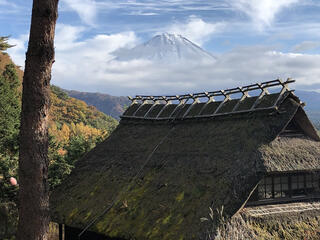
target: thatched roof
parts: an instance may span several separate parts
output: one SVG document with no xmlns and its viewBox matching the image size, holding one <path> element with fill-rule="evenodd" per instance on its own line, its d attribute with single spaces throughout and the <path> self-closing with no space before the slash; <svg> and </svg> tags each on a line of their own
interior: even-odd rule
<svg viewBox="0 0 320 240">
<path fill-rule="evenodd" d="M 278 204 L 262 206 L 247 207 L 233 217 L 229 230 L 234 226 L 236 231 L 244 233 L 245 237 L 238 239 L 268 239 L 272 240 L 281 239 L 291 240 L 302 239 L 313 239 L 315 240 L 320 238 L 320 202 L 316 201 L 310 201 L 308 202 L 300 202 L 284 204 Z M 231 238 L 223 238 L 227 240 Z"/>
<path fill-rule="evenodd" d="M 226 215 L 232 216 L 242 207 L 257 184 L 267 172 L 278 171 L 312 170 L 320 169 L 320 148 L 319 137 L 304 113 L 300 100 L 288 91 L 281 98 L 276 107 L 258 111 L 223 115 L 204 118 L 167 120 L 157 121 L 145 119 L 124 118 L 110 137 L 78 161 L 75 169 L 63 184 L 55 190 L 51 197 L 52 216 L 54 221 L 78 228 L 85 228 L 91 221 L 95 223 L 88 229 L 108 236 L 129 239 L 196 239 L 205 227 L 200 221 L 201 217 L 207 216 L 209 205 L 217 209 L 224 205 Z M 304 131 L 305 137 L 278 137 L 291 121 L 295 121 Z M 271 94 L 263 97 L 260 104 L 271 105 L 279 95 Z M 97 219 L 97 217 L 114 202 L 110 210 Z M 252 106 L 252 99 L 247 97 L 246 101 L 251 101 Z"/>
<path fill-rule="evenodd" d="M 270 240 L 281 240 L 279 239 L 294 240 L 301 239 L 316 240 L 320 239 L 320 202 L 316 201 L 309 201 L 307 202 L 299 202 L 283 204 L 276 204 L 250 207 L 246 207 L 233 216 L 229 221 L 224 221 L 215 232 L 215 240 L 238 239 Z"/>
</svg>

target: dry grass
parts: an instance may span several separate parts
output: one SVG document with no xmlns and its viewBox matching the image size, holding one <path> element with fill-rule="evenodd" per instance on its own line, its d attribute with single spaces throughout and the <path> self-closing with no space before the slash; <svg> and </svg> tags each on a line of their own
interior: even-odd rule
<svg viewBox="0 0 320 240">
<path fill-rule="evenodd" d="M 283 215 L 279 214 L 268 218 L 251 218 L 243 214 L 237 214 L 230 219 L 223 222 L 217 227 L 213 224 L 210 230 L 203 239 L 206 240 L 245 240 L 249 239 L 262 240 L 283 240 L 281 239 L 292 240 L 300 239 L 307 240 L 313 240 L 320 239 L 320 228 L 319 215 L 302 212 L 298 215 Z"/>
</svg>

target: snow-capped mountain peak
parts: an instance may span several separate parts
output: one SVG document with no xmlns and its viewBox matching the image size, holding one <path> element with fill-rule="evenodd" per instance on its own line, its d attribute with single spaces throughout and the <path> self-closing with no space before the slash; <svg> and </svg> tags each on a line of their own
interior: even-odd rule
<svg viewBox="0 0 320 240">
<path fill-rule="evenodd" d="M 131 49 L 122 49 L 117 51 L 113 53 L 115 56 L 115 60 L 122 61 L 128 61 L 136 59 L 144 59 L 153 61 L 168 62 L 178 62 L 186 60 L 189 61 L 214 61 L 215 59 L 212 55 L 201 48 L 186 38 L 180 35 L 176 34 L 164 33 L 160 35 L 157 35 L 150 40 Z"/>
</svg>

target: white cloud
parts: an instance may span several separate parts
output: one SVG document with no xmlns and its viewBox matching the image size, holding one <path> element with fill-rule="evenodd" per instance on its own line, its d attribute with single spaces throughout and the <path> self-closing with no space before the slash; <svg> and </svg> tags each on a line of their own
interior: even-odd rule
<svg viewBox="0 0 320 240">
<path fill-rule="evenodd" d="M 108 61 L 107 48 L 104 54 L 99 54 L 102 45 L 86 49 L 93 54 L 88 56 L 86 50 L 77 56 L 71 53 L 69 59 L 65 59 L 66 62 L 58 61 L 63 57 L 57 58 L 55 69 L 54 80 L 56 84 L 66 88 L 87 91 L 104 92 L 116 95 L 157 94 L 175 94 L 191 92 L 208 91 L 239 86 L 252 83 L 266 81 L 280 78 L 284 79 L 291 77 L 297 80 L 296 88 L 309 88 L 320 84 L 320 55 L 297 54 L 291 53 L 284 53 L 265 47 L 260 46 L 235 49 L 228 53 L 221 55 L 215 63 L 193 62 L 172 65 L 167 65 L 155 64 L 149 61 L 143 60 L 137 60 L 126 62 Z M 100 42 L 96 38 L 88 41 L 86 44 L 91 46 L 90 42 L 95 43 Z M 93 56 L 94 54 L 99 55 L 98 60 Z M 64 58 L 68 56 L 64 53 Z"/>
<path fill-rule="evenodd" d="M 218 77 L 216 69 L 225 69 L 225 71 L 217 71 L 221 73 L 221 79 L 225 78 L 232 79 L 236 82 L 247 83 L 249 78 L 249 82 L 256 82 L 270 80 L 278 78 L 285 79 L 289 77 L 293 78 L 297 80 L 296 87 L 301 88 L 308 86 L 320 84 L 320 55 L 286 53 L 275 51 L 271 48 L 261 46 L 259 47 L 247 47 L 236 49 L 227 54 L 222 55 L 213 71 L 214 78 Z"/>
<path fill-rule="evenodd" d="M 252 20 L 257 27 L 261 30 L 266 26 L 271 26 L 271 25 L 275 18 L 277 14 L 281 12 L 284 8 L 288 7 L 295 3 L 299 2 L 299 0 L 232 0 L 231 2 L 232 6 L 248 15 Z"/>
<path fill-rule="evenodd" d="M 110 61 L 112 57 L 111 52 L 123 47 L 132 47 L 140 41 L 133 32 L 125 32 L 109 35 L 102 34 L 86 39 L 80 38 L 84 30 L 80 27 L 64 25 L 58 25 L 56 40 L 56 61 L 53 67 L 53 74 L 52 83 L 67 89 L 73 89 L 83 91 L 103 92 L 115 95 L 158 94 L 175 94 L 191 92 L 209 91 L 237 86 L 280 78 L 284 79 L 291 77 L 297 80 L 296 88 L 320 90 L 320 54 L 285 53 L 277 51 L 270 47 L 256 46 L 237 48 L 227 53 L 220 55 L 215 63 L 197 62 L 191 60 L 189 63 L 165 65 L 155 64 L 149 61 L 136 60 L 127 62 Z M 11 39 L 10 43 L 17 44 L 17 47 L 10 49 L 9 53 L 19 65 L 23 65 L 27 35 L 17 39 Z"/>
<path fill-rule="evenodd" d="M 199 45 L 201 45 L 206 41 L 216 32 L 221 30 L 225 25 L 224 23 L 208 23 L 202 20 L 202 19 L 195 16 L 190 16 L 187 21 L 188 22 L 183 23 L 179 22 L 169 26 L 165 27 L 163 31 L 171 33 L 179 34 L 196 43 Z"/>
<path fill-rule="evenodd" d="M 123 1 L 115 0 L 110 0 L 106 1 L 98 1 L 97 4 L 101 10 L 119 9 L 128 10 L 129 12 L 136 11 L 144 11 L 148 12 L 150 11 L 155 12 L 159 14 L 171 12 L 196 11 L 205 11 L 207 12 L 212 10 L 216 11 L 217 10 L 223 10 L 231 8 L 223 1 L 210 1 L 188 0 L 189 1 L 181 0 L 164 0 L 160 1 L 148 0 L 121 0 Z"/>
<path fill-rule="evenodd" d="M 134 32 L 126 32 L 110 35 L 102 34 L 83 40 L 79 40 L 83 30 L 81 27 L 76 27 L 65 25 L 61 25 L 57 27 L 56 42 L 56 61 L 53 67 L 53 75 L 52 82 L 57 85 L 71 89 L 82 87 L 85 89 L 91 88 L 89 89 L 93 90 L 94 85 L 96 88 L 101 81 L 100 75 L 109 64 L 108 62 L 114 57 L 109 54 L 119 48 L 128 47 L 132 47 L 139 41 Z M 108 85 L 108 79 L 105 83 Z"/>
<path fill-rule="evenodd" d="M 68 7 L 77 13 L 82 21 L 87 24 L 93 26 L 95 23 L 97 12 L 97 8 L 95 0 L 63 0 L 64 3 L 67 4 Z"/>
<path fill-rule="evenodd" d="M 0 5 L 9 5 L 9 2 L 5 0 L 0 0 Z"/>
<path fill-rule="evenodd" d="M 0 7 L 1 5 L 4 6 L 8 6 L 15 7 L 17 6 L 13 3 L 7 0 L 0 0 Z"/>
<path fill-rule="evenodd" d="M 141 16 L 155 16 L 160 14 L 153 12 L 144 12 L 140 10 L 138 11 L 133 11 L 128 14 L 128 15 Z"/>
<path fill-rule="evenodd" d="M 81 46 L 83 44 L 82 42 L 78 40 L 81 35 L 85 30 L 85 28 L 81 26 L 74 26 L 62 24 L 57 24 L 56 28 L 55 41 L 55 47 L 60 51 L 69 50 L 75 47 Z"/>
<path fill-rule="evenodd" d="M 302 52 L 312 50 L 317 48 L 320 47 L 320 41 L 304 41 L 294 46 L 293 49 L 294 52 Z"/>
<path fill-rule="evenodd" d="M 29 38 L 29 35 L 27 34 L 23 34 L 25 35 L 22 35 L 18 38 L 9 38 L 9 43 L 12 45 L 16 45 L 13 47 L 8 49 L 7 51 L 8 53 L 17 65 L 21 66 L 24 68 L 25 57 L 25 53 L 27 48 L 27 42 Z"/>
</svg>

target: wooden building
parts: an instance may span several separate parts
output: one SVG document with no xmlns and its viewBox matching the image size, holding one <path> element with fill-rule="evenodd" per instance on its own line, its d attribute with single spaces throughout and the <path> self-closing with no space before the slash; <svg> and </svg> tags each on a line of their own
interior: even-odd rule
<svg viewBox="0 0 320 240">
<path fill-rule="evenodd" d="M 319 195 L 320 139 L 314 127 L 303 109 L 304 105 L 287 86 L 294 81 L 289 79 L 284 82 L 278 80 L 227 90 L 175 96 L 136 96 L 122 117 L 119 125 L 109 138 L 100 144 L 78 161 L 74 170 L 64 183 L 57 188 L 51 196 L 52 220 L 65 226 L 65 239 L 201 239 L 208 229 L 208 224 L 199 220 L 208 215 L 209 207 L 224 210 L 225 219 L 230 219 L 243 211 L 253 215 L 264 207 L 276 204 L 291 204 L 316 202 Z M 314 217 L 320 216 L 318 209 L 313 208 Z"/>
</svg>

